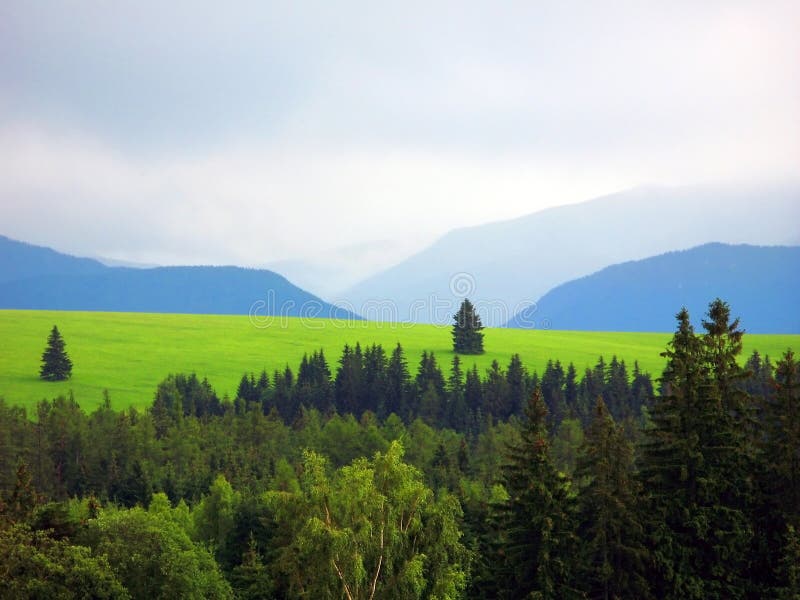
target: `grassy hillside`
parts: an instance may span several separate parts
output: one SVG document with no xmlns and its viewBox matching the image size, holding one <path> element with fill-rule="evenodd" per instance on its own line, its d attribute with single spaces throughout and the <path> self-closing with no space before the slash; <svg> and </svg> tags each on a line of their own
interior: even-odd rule
<svg viewBox="0 0 800 600">
<path fill-rule="evenodd" d="M 0 310 L 0 396 L 14 404 L 32 407 L 38 400 L 73 391 L 80 404 L 88 410 L 101 402 L 103 388 L 109 390 L 114 407 L 145 407 L 151 402 L 156 384 L 169 373 L 194 371 L 200 376 L 207 376 L 220 395 L 234 393 L 242 372 L 280 369 L 288 363 L 295 371 L 303 354 L 322 347 L 333 367 L 344 343 L 381 343 L 389 350 L 399 341 L 404 347 L 413 374 L 422 350 L 432 350 L 446 370 L 452 357 L 450 329 L 427 325 L 398 327 L 377 323 L 290 319 L 276 320 L 268 327 L 258 327 L 245 316 L 168 315 L 162 314 Z M 659 373 L 663 362 L 659 354 L 670 337 L 670 333 L 633 333 L 530 331 L 506 329 L 488 329 L 485 337 L 486 355 L 464 358 L 469 367 L 474 361 L 482 371 L 496 358 L 505 368 L 512 353 L 519 353 L 527 367 L 541 371 L 549 358 L 575 363 L 579 369 L 594 364 L 600 354 L 609 359 L 615 354 L 630 364 L 637 359 L 644 370 Z M 42 382 L 38 378 L 39 360 L 52 324 L 57 324 L 64 337 L 74 366 L 72 380 L 59 383 Z M 745 354 L 756 349 L 775 358 L 788 347 L 800 349 L 800 335 L 749 335 L 745 337 Z"/>
</svg>

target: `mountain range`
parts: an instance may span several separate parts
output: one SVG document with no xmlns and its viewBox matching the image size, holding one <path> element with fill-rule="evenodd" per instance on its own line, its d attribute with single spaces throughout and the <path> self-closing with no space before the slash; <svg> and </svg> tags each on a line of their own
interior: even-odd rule
<svg viewBox="0 0 800 600">
<path fill-rule="evenodd" d="M 205 266 L 138 268 L 106 266 L 97 260 L 66 255 L 47 248 L 31 245 L 0 236 L 0 308 L 215 314 L 251 314 L 255 317 L 271 315 L 296 316 L 330 316 L 344 319 L 359 318 L 342 308 L 336 307 L 297 287 L 280 275 L 269 270 Z"/>
<path fill-rule="evenodd" d="M 798 297 L 798 247 L 800 239 L 800 184 L 771 185 L 757 187 L 639 188 L 581 203 L 548 209 L 517 219 L 452 231 L 424 250 L 352 287 L 338 307 L 303 289 L 272 270 L 231 267 L 133 267 L 71 256 L 0 236 L 0 308 L 10 308 L 306 316 L 325 316 L 449 324 L 463 296 L 472 299 L 486 325 L 586 330 L 671 331 L 671 315 L 685 304 L 699 320 L 709 301 L 718 296 L 730 302 L 750 332 L 800 332 L 800 314 L 791 302 Z M 350 262 L 359 260 L 365 248 L 353 247 L 327 266 L 288 261 L 281 264 L 301 275 L 309 288 L 317 279 L 329 294 Z M 366 259 L 381 263 L 373 256 L 379 246 L 369 246 Z"/>
<path fill-rule="evenodd" d="M 355 311 L 369 318 L 372 311 L 379 310 L 383 318 L 450 324 L 462 296 L 470 297 L 487 325 L 500 326 L 557 285 L 592 273 L 607 266 L 713 242 L 762 245 L 791 245 L 800 244 L 800 183 L 775 184 L 741 186 L 641 187 L 579 203 L 556 207 L 511 220 L 454 230 L 412 257 L 353 286 L 343 294 Z"/>
<path fill-rule="evenodd" d="M 800 333 L 800 247 L 762 247 L 713 243 L 683 251 L 671 252 L 638 261 L 632 261 L 607 267 L 593 274 L 558 286 L 547 293 L 532 307 L 516 315 L 506 324 L 510 327 L 600 331 L 672 331 L 676 325 L 673 316 L 682 306 L 687 308 L 696 327 L 700 326 L 709 302 L 718 296 L 729 303 L 734 317 L 740 317 L 743 328 L 752 333 Z"/>
</svg>

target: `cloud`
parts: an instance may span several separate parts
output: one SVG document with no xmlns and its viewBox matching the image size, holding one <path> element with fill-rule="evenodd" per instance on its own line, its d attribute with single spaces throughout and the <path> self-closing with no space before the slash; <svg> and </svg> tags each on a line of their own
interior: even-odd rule
<svg viewBox="0 0 800 600">
<path fill-rule="evenodd" d="M 376 151 L 302 146 L 229 146 L 201 156 L 169 158 L 132 158 L 76 132 L 44 130 L 28 125 L 0 128 L 0 217 L 8 234 L 39 243 L 48 243 L 69 251 L 151 263 L 236 264 L 257 265 L 282 258 L 321 255 L 327 250 L 367 240 L 404 239 L 422 244 L 453 226 L 472 225 L 491 217 L 505 218 L 566 201 L 578 201 L 597 188 L 606 191 L 620 186 L 598 174 L 569 183 L 569 174 L 507 160 L 487 161 L 465 156 L 395 150 Z"/>
<path fill-rule="evenodd" d="M 323 254 L 332 248 L 372 240 L 403 239 L 421 243 L 453 227 L 511 217 L 563 202 L 573 202 L 640 183 L 692 183 L 697 181 L 797 176 L 800 163 L 800 40 L 793 30 L 800 10 L 794 2 L 616 2 L 402 3 L 398 4 L 259 2 L 237 3 L 223 9 L 213 2 L 143 2 L 70 6 L 33 1 L 4 3 L 0 11 L 0 202 L 3 233 L 81 253 L 148 262 L 258 264 L 292 257 Z"/>
</svg>

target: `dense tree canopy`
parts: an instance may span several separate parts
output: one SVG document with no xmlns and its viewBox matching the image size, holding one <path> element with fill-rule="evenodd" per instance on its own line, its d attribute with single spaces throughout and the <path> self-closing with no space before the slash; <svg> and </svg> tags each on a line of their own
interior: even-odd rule
<svg viewBox="0 0 800 600">
<path fill-rule="evenodd" d="M 380 345 L 350 345 L 332 370 L 320 350 L 304 356 L 299 368 L 244 373 L 235 398 L 219 398 L 210 382 L 193 374 L 172 374 L 156 386 L 150 410 L 114 410 L 109 395 L 88 415 L 72 396 L 39 402 L 34 415 L 0 400 L 0 597 L 94 597 L 385 598 L 797 598 L 800 593 L 800 368 L 791 350 L 775 361 L 757 354 L 741 357 L 742 331 L 726 303 L 716 299 L 697 333 L 686 310 L 678 314 L 676 331 L 665 350 L 666 365 L 656 390 L 649 375 L 619 357 L 602 358 L 585 370 L 549 360 L 543 373 L 529 372 L 517 355 L 482 372 L 462 355 L 407 357 L 399 344 L 388 354 Z"/>
</svg>

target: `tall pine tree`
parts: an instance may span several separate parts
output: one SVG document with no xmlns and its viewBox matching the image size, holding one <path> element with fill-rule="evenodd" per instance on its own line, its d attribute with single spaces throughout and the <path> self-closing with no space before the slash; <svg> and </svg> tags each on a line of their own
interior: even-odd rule
<svg viewBox="0 0 800 600">
<path fill-rule="evenodd" d="M 719 320 L 706 336 L 696 336 L 687 312 L 684 308 L 677 316 L 678 328 L 664 355 L 668 360 L 661 381 L 663 394 L 653 403 L 652 425 L 645 433 L 642 475 L 649 518 L 649 534 L 656 566 L 651 579 L 656 596 L 668 598 L 743 598 L 747 586 L 743 577 L 747 548 L 751 540 L 747 516 L 743 510 L 744 478 L 740 455 L 748 451 L 744 439 L 733 430 L 736 423 L 729 408 L 733 400 L 721 395 L 730 391 L 728 375 L 720 366 L 733 370 L 729 358 L 719 354 L 721 348 L 736 348 L 733 340 L 708 339 L 713 335 L 727 335 L 737 328 Z"/>
<path fill-rule="evenodd" d="M 569 493 L 569 485 L 566 477 L 559 473 L 551 458 L 546 426 L 547 410 L 539 388 L 531 395 L 525 410 L 525 419 L 518 441 L 508 447 L 507 463 L 502 467 L 501 478 L 509 497 L 498 509 L 504 557 L 496 569 L 503 598 L 516 599 L 535 597 L 543 600 L 579 597 L 577 590 L 573 587 L 575 542 L 574 499 Z"/>
<path fill-rule="evenodd" d="M 582 586 L 590 598 L 620 598 L 643 599 L 651 596 L 645 573 L 647 550 L 644 544 L 644 530 L 638 506 L 639 486 L 634 476 L 634 457 L 632 445 L 626 439 L 622 428 L 615 423 L 602 398 L 598 397 L 591 423 L 586 430 L 575 475 L 577 481 L 584 482 L 578 497 L 583 560 Z"/>
</svg>

